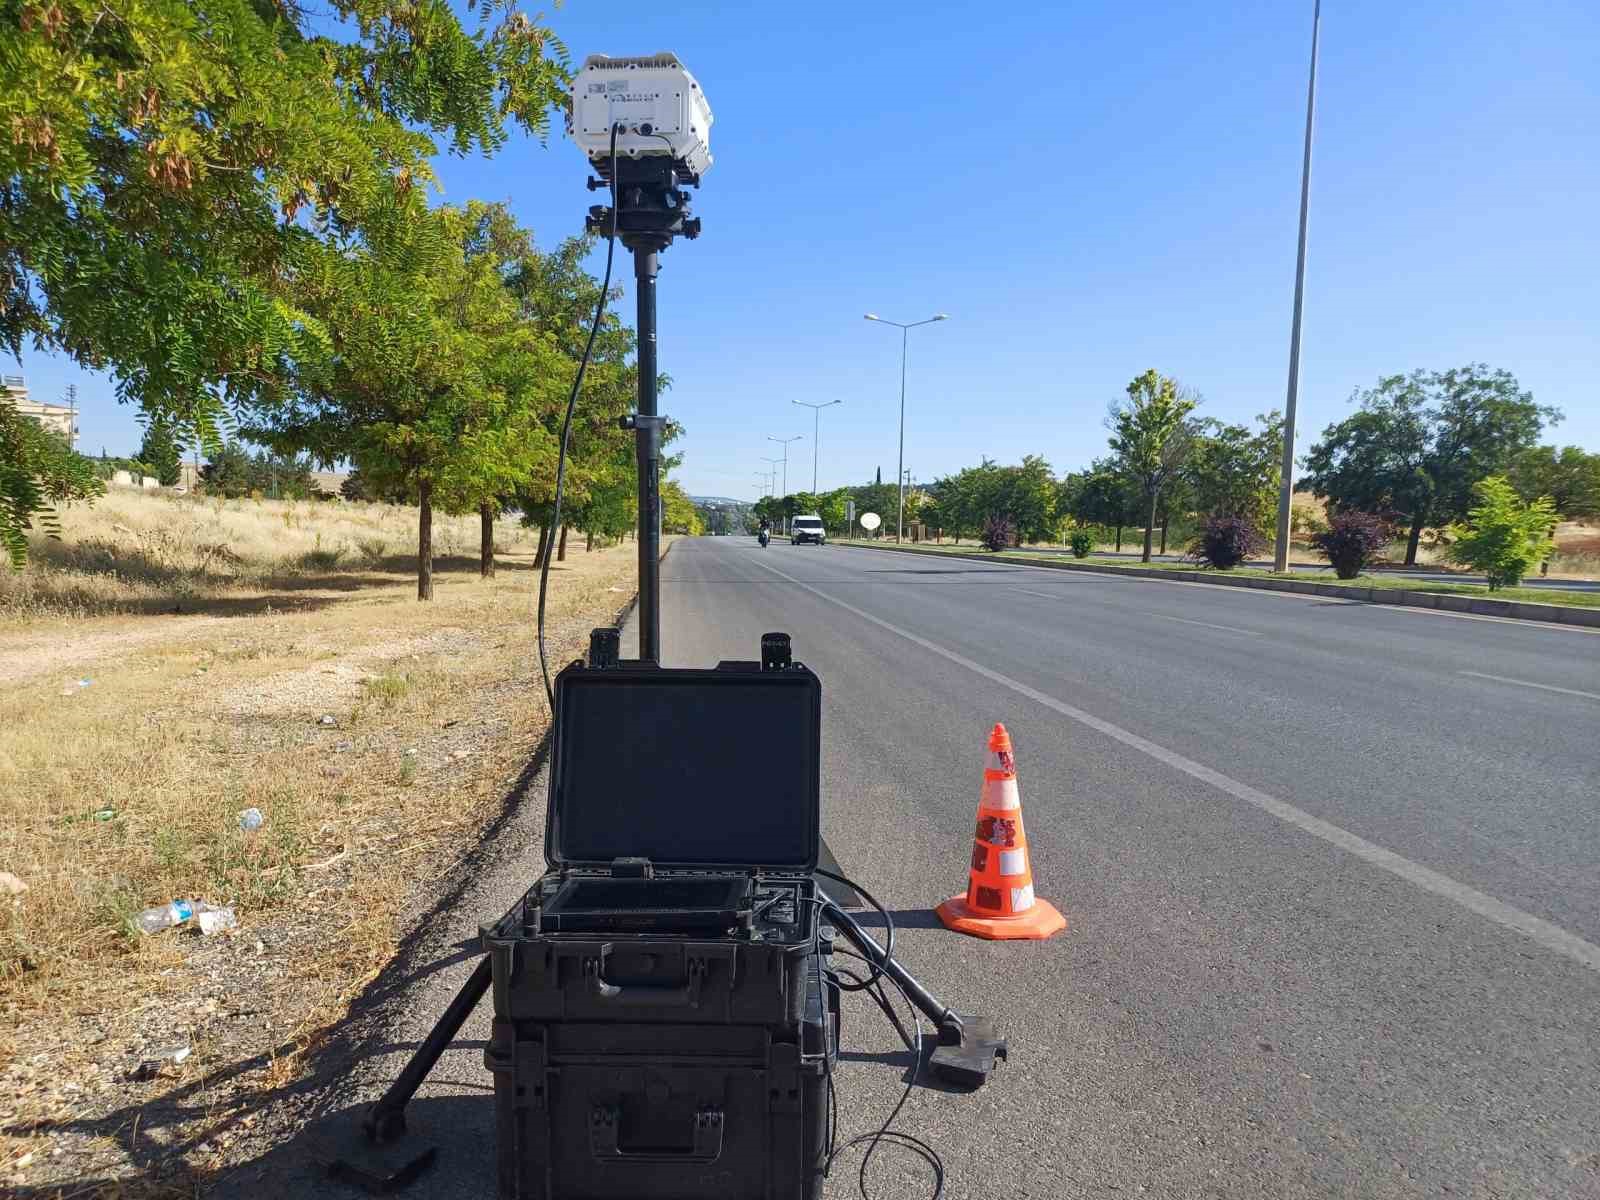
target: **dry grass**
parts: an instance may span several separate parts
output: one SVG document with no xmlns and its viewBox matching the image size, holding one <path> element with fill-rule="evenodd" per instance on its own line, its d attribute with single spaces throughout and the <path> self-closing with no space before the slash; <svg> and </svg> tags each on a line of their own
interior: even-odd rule
<svg viewBox="0 0 1600 1200">
<path fill-rule="evenodd" d="M 123 1180 L 149 1177 L 161 1163 L 131 1159 L 121 1138 L 94 1131 L 94 1117 L 154 1098 L 216 1069 L 254 1062 L 232 1084 L 243 1093 L 280 1085 L 394 951 L 397 913 L 419 879 L 434 877 L 492 818 L 546 725 L 530 619 L 536 581 L 528 545 L 504 557 L 497 579 L 479 580 L 474 559 L 445 560 L 433 604 L 416 603 L 409 561 L 389 556 L 408 541 L 404 510 L 262 502 L 175 502 L 156 497 L 111 495 L 99 511 L 69 513 L 63 540 L 5 589 L 0 613 L 0 865 L 30 887 L 14 905 L 0 894 L 0 1186 L 50 1184 L 63 1165 Z M 588 628 L 612 615 L 633 591 L 633 546 L 587 554 L 579 549 L 552 570 L 552 650 L 558 663 L 580 651 Z M 183 896 L 237 907 L 240 930 L 204 939 L 184 930 L 144 938 L 128 922 L 139 909 Z M 184 1066 L 147 1083 L 128 1084 L 127 1072 L 151 1046 L 176 1039 L 196 1048 Z M 475 549 L 476 523 L 452 530 L 456 554 Z M 237 813 L 253 806 L 265 815 L 258 832 L 241 831 Z M 206 1154 L 187 1154 L 183 1171 L 205 1173 Z M 223 1154 L 225 1139 L 211 1138 L 207 1154 Z"/>
<path fill-rule="evenodd" d="M 162 611 L 229 611 L 269 593 L 348 585 L 354 575 L 380 567 L 404 573 L 416 542 L 416 510 L 379 504 L 210 499 L 115 488 L 93 505 L 71 505 L 61 513 L 62 539 L 33 538 L 30 565 L 20 573 L 0 572 L 0 626 L 28 621 Z M 435 554 L 445 563 L 477 553 L 478 518 L 435 515 Z M 503 519 L 496 529 L 497 544 L 510 551 L 531 549 L 530 531 Z"/>
</svg>

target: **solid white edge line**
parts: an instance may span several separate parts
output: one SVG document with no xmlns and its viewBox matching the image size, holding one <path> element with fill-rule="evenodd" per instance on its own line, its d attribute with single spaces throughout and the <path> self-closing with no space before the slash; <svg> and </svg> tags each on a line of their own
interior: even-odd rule
<svg viewBox="0 0 1600 1200">
<path fill-rule="evenodd" d="M 1458 674 L 1527 688 L 1575 696 L 1600 701 L 1600 694 L 1574 689 L 1522 680 L 1469 670 L 1460 670 Z"/>
<path fill-rule="evenodd" d="M 1590 969 L 1600 970 L 1600 946 L 1549 922 L 1418 863 L 1112 723 L 1040 691 L 848 603 L 757 559 L 757 564 L 823 600 L 1139 752 L 1335 846 L 1430 893 L 1453 902 Z"/>
</svg>

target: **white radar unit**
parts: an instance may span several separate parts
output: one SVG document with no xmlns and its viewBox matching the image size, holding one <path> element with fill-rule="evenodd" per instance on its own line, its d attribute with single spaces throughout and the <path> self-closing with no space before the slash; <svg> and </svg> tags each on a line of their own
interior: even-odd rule
<svg viewBox="0 0 1600 1200">
<path fill-rule="evenodd" d="M 713 120 L 712 111 L 697 81 L 672 53 L 662 52 L 650 56 L 619 57 L 589 55 L 572 84 L 568 131 L 591 161 L 597 164 L 611 156 L 612 126 L 620 126 L 616 136 L 616 154 L 630 158 L 662 156 L 681 164 L 696 181 L 712 165 L 708 133 Z"/>
</svg>

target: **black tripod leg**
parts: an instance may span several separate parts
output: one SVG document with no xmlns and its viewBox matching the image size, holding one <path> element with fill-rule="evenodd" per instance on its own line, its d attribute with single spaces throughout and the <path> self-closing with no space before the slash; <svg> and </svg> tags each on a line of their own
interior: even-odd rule
<svg viewBox="0 0 1600 1200">
<path fill-rule="evenodd" d="M 398 1077 L 379 1100 L 368 1110 L 364 1125 L 368 1137 L 375 1142 L 389 1142 L 405 1132 L 405 1109 L 414 1094 L 489 988 L 492 976 L 490 959 L 485 955 Z"/>
<path fill-rule="evenodd" d="M 959 1014 L 945 1006 L 881 947 L 853 917 L 846 913 L 831 899 L 821 907 L 823 917 L 834 924 L 867 958 L 900 987 L 911 1001 L 937 1027 L 939 1044 L 929 1059 L 931 1068 L 948 1082 L 975 1089 L 985 1082 L 999 1059 L 1008 1058 L 1007 1040 L 996 1033 L 989 1019 L 972 1014 Z"/>
</svg>

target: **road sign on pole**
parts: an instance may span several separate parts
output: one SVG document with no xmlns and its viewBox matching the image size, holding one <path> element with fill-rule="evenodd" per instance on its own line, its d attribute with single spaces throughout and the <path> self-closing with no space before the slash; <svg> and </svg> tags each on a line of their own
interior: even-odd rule
<svg viewBox="0 0 1600 1200">
<path fill-rule="evenodd" d="M 856 514 L 855 501 L 852 499 L 847 499 L 845 503 L 846 511 L 846 537 L 853 535 Z"/>
<path fill-rule="evenodd" d="M 861 515 L 860 520 L 860 524 L 869 534 L 877 530 L 881 523 L 881 518 L 877 513 L 871 512 L 866 512 Z"/>
</svg>

